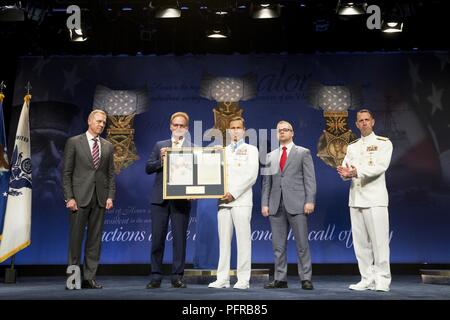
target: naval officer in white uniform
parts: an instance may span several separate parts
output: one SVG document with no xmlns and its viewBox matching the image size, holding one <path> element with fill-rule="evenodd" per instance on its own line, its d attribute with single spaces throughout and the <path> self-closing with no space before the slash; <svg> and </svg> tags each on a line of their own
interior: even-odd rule
<svg viewBox="0 0 450 320">
<path fill-rule="evenodd" d="M 224 197 L 219 201 L 218 216 L 219 247 L 220 253 L 217 274 L 217 280 L 208 285 L 212 288 L 228 288 L 230 285 L 230 271 L 231 245 L 233 233 L 233 226 L 236 231 L 237 249 L 237 281 L 233 288 L 238 289 L 248 289 L 249 285 L 251 270 L 251 228 L 250 224 L 251 220 L 253 201 L 252 187 L 255 183 L 257 178 L 259 167 L 259 154 L 257 148 L 244 142 L 245 128 L 245 123 L 244 119 L 240 117 L 231 119 L 228 130 L 232 141 L 226 148 L 227 182 L 228 191 Z"/>
<path fill-rule="evenodd" d="M 373 131 L 375 121 L 371 112 L 367 108 L 357 112 L 356 126 L 361 131 L 361 138 L 348 145 L 347 152 L 342 164 L 337 170 L 342 179 L 352 179 L 349 196 L 349 202 L 354 249 L 361 277 L 361 281 L 348 287 L 352 290 L 364 290 L 389 291 L 391 279 L 389 256 L 389 229 L 388 206 L 388 192 L 386 186 L 385 173 L 389 166 L 393 149 L 391 141 L 387 138 L 376 135 Z"/>
</svg>

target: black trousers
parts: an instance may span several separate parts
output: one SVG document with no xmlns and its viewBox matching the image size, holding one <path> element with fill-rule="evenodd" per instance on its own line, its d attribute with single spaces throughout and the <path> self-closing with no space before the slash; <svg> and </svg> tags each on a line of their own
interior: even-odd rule
<svg viewBox="0 0 450 320">
<path fill-rule="evenodd" d="M 161 280 L 162 276 L 162 270 L 163 256 L 165 247 L 165 243 L 168 232 L 169 218 L 171 223 L 173 251 L 172 276 L 173 280 L 181 278 L 184 274 L 186 251 L 186 235 L 189 222 L 189 216 L 191 207 L 189 202 L 185 200 L 172 200 L 164 201 L 162 205 L 151 204 L 152 234 L 151 257 L 151 268 L 152 278 L 156 280 Z"/>
<path fill-rule="evenodd" d="M 70 212 L 70 234 L 69 239 L 68 262 L 69 265 L 79 265 L 81 260 L 82 246 L 85 230 L 87 224 L 87 235 L 85 243 L 83 270 L 83 275 L 84 279 L 89 280 L 95 279 L 96 274 L 100 258 L 101 246 L 101 238 L 104 220 L 104 216 L 105 208 L 99 206 L 95 191 L 94 191 L 92 199 L 90 203 L 87 207 L 78 208 L 78 211 L 74 212 Z"/>
</svg>

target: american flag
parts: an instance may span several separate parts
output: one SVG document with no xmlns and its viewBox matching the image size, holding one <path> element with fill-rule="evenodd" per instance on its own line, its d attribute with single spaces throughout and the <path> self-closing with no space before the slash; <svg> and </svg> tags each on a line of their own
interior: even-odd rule
<svg viewBox="0 0 450 320">
<path fill-rule="evenodd" d="M 433 139 L 434 145 L 439 154 L 441 167 L 442 179 L 446 187 L 450 187 L 450 87 L 450 57 L 448 51 L 443 53 L 425 54 L 419 54 L 411 56 L 408 61 L 409 75 L 413 92 L 412 105 L 414 109 L 420 116 L 420 118 L 429 131 Z"/>
</svg>

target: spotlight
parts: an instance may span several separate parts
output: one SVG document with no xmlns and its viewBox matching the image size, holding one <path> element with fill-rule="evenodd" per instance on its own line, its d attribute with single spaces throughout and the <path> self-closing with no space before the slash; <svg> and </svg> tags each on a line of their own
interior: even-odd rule
<svg viewBox="0 0 450 320">
<path fill-rule="evenodd" d="M 229 37 L 231 33 L 229 28 L 223 23 L 216 23 L 210 28 L 206 31 L 206 35 L 208 38 L 217 39 L 225 39 Z"/>
<path fill-rule="evenodd" d="M 223 31 L 219 30 L 210 30 L 207 35 L 208 38 L 223 39 L 228 37 Z"/>
<path fill-rule="evenodd" d="M 252 4 L 252 8 L 251 10 L 252 14 L 252 18 L 257 19 L 270 19 L 277 18 L 279 17 L 281 12 L 281 8 L 280 4 L 273 4 L 262 2 L 258 4 Z"/>
<path fill-rule="evenodd" d="M 225 39 L 230 37 L 231 33 L 230 29 L 226 23 L 228 14 L 230 12 L 230 8 L 223 3 L 215 7 L 210 7 L 207 16 L 207 22 L 206 37 L 214 39 Z"/>
<path fill-rule="evenodd" d="M 74 42 L 82 42 L 87 40 L 88 39 L 85 34 L 84 34 L 82 29 L 78 29 L 74 28 L 75 29 L 69 29 L 69 32 L 70 40 Z"/>
<path fill-rule="evenodd" d="M 236 5 L 234 4 L 233 6 L 232 1 L 228 0 L 216 0 L 213 2 L 209 3 L 207 8 L 209 12 L 219 16 L 225 16 L 236 10 Z"/>
<path fill-rule="evenodd" d="M 398 22 L 390 21 L 388 22 L 383 22 L 382 27 L 382 32 L 387 33 L 398 33 L 402 32 L 403 28 L 403 24 L 402 22 Z"/>
<path fill-rule="evenodd" d="M 161 18 L 165 19 L 170 18 L 179 18 L 181 15 L 181 9 L 178 3 L 178 1 L 169 1 L 165 0 L 167 1 L 152 1 L 150 6 L 156 8 L 155 14 L 155 18 Z"/>
<path fill-rule="evenodd" d="M 0 21 L 5 22 L 15 22 L 24 21 L 25 19 L 25 13 L 23 9 L 16 5 L 7 5 L 3 6 L 0 6 Z"/>
<path fill-rule="evenodd" d="M 364 3 L 346 2 L 342 3 L 339 1 L 337 13 L 342 16 L 349 16 L 362 15 L 366 13 L 366 3 Z"/>
<path fill-rule="evenodd" d="M 227 11 L 223 10 L 219 10 L 214 13 L 217 15 L 226 15 L 229 13 Z"/>
</svg>

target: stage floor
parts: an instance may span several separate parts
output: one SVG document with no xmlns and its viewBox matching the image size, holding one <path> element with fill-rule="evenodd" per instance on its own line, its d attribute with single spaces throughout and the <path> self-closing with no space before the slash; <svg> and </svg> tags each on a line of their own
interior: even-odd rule
<svg viewBox="0 0 450 320">
<path fill-rule="evenodd" d="M 97 280 L 105 287 L 101 290 L 65 290 L 65 277 L 20 277 L 16 284 L 8 284 L 0 283 L 0 300 L 20 299 L 37 300 L 168 300 L 259 300 L 263 301 L 272 300 L 450 300 L 450 285 L 423 284 L 419 275 L 415 276 L 394 276 L 390 292 L 378 292 L 370 291 L 358 292 L 349 290 L 348 285 L 359 280 L 358 276 L 317 276 L 312 279 L 316 290 L 308 291 L 302 290 L 297 277 L 289 277 L 289 289 L 263 289 L 260 283 L 252 284 L 249 290 L 239 290 L 231 288 L 225 289 L 216 289 L 208 288 L 207 285 L 191 284 L 185 289 L 176 289 L 171 287 L 170 279 L 164 279 L 161 289 L 145 289 L 150 277 L 136 276 L 100 276 Z"/>
</svg>

